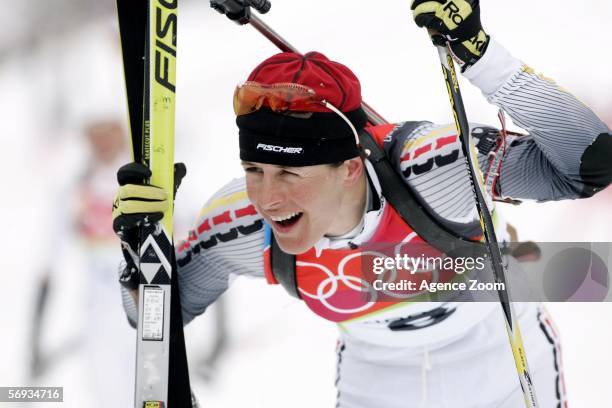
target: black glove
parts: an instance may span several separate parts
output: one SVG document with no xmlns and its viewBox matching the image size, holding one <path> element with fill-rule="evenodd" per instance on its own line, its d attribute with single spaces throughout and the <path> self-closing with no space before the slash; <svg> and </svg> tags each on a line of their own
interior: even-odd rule
<svg viewBox="0 0 612 408">
<path fill-rule="evenodd" d="M 136 289 L 139 283 L 137 266 L 139 261 L 138 250 L 140 242 L 140 228 L 158 223 L 163 217 L 164 212 L 169 206 L 168 195 L 164 189 L 144 183 L 151 175 L 150 169 L 141 163 L 132 162 L 122 166 L 117 173 L 117 177 L 120 187 L 113 203 L 113 228 L 121 240 L 122 249 L 126 265 L 120 277 L 120 283 L 129 289 Z M 182 163 L 175 163 L 174 168 L 174 195 L 186 173 L 186 166 Z"/>
<path fill-rule="evenodd" d="M 425 27 L 429 30 L 435 45 L 444 45 L 448 44 L 455 60 L 459 63 L 463 71 L 478 61 L 485 51 L 489 42 L 489 37 L 483 30 L 480 19 L 479 0 L 413 0 L 411 7 L 416 24 L 420 27 Z"/>
</svg>

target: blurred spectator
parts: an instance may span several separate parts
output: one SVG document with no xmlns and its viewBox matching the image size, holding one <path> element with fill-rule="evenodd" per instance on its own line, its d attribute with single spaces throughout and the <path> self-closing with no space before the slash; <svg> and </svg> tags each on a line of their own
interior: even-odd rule
<svg viewBox="0 0 612 408">
<path fill-rule="evenodd" d="M 66 178 L 67 186 L 58 190 L 57 204 L 51 209 L 54 225 L 50 230 L 48 263 L 40 281 L 31 338 L 32 352 L 31 374 L 34 380 L 65 386 L 65 405 L 70 406 L 91 406 L 128 407 L 133 405 L 133 394 L 135 347 L 135 332 L 129 326 L 121 307 L 120 291 L 116 273 L 121 257 L 118 240 L 112 229 L 111 207 L 115 190 L 115 175 L 118 167 L 128 161 L 126 138 L 120 123 L 112 117 L 88 122 L 82 130 L 91 154 L 81 173 L 72 179 Z"/>
</svg>

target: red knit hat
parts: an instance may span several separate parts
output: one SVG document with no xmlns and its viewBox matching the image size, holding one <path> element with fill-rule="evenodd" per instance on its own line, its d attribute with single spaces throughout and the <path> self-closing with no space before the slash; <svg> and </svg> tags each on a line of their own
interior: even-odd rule
<svg viewBox="0 0 612 408">
<path fill-rule="evenodd" d="M 310 52 L 304 55 L 290 52 L 277 54 L 265 60 L 254 69 L 249 76 L 247 80 L 267 84 L 281 83 L 285 82 L 302 84 L 311 88 L 320 96 L 340 110 L 346 112 L 358 109 L 361 104 L 361 89 L 359 80 L 349 68 L 337 62 L 329 60 L 326 56 L 318 52 Z M 312 105 L 312 111 L 319 112 L 329 112 L 323 105 Z"/>
<path fill-rule="evenodd" d="M 340 162 L 358 156 L 359 152 L 354 132 L 345 120 L 350 121 L 355 129 L 360 130 L 366 125 L 367 118 L 361 107 L 361 89 L 359 81 L 350 69 L 339 63 L 330 60 L 319 52 L 310 52 L 304 55 L 293 53 L 279 53 L 263 61 L 249 75 L 248 80 L 269 85 L 281 83 L 297 83 L 311 88 L 328 103 L 342 112 L 345 118 L 321 104 L 308 105 L 307 112 L 313 112 L 306 116 L 277 113 L 263 107 L 252 113 L 237 116 L 236 121 L 239 130 L 240 160 L 283 165 L 302 166 Z"/>
</svg>

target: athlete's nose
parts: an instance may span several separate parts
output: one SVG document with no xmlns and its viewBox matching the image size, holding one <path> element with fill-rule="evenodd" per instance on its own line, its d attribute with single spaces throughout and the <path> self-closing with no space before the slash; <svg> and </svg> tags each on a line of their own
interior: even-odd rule
<svg viewBox="0 0 612 408">
<path fill-rule="evenodd" d="M 267 211 L 279 209 L 284 199 L 284 195 L 280 183 L 276 180 L 272 174 L 264 174 L 260 185 L 259 200 L 259 205 L 262 209 Z"/>
</svg>

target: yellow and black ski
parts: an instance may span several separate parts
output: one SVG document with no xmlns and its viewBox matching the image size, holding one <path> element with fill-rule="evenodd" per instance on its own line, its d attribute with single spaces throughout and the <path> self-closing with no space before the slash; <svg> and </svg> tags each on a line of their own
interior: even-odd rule
<svg viewBox="0 0 612 408">
<path fill-rule="evenodd" d="M 177 13 L 177 0 L 117 0 L 117 4 L 122 50 L 133 160 L 147 165 L 153 171 L 149 183 L 164 189 L 173 203 L 174 197 L 174 132 L 176 89 Z M 191 398 L 175 262 L 173 239 L 173 205 L 170 205 L 160 224 L 142 228 L 139 253 L 140 261 L 139 309 L 136 369 L 135 408 L 191 408 Z"/>
</svg>

